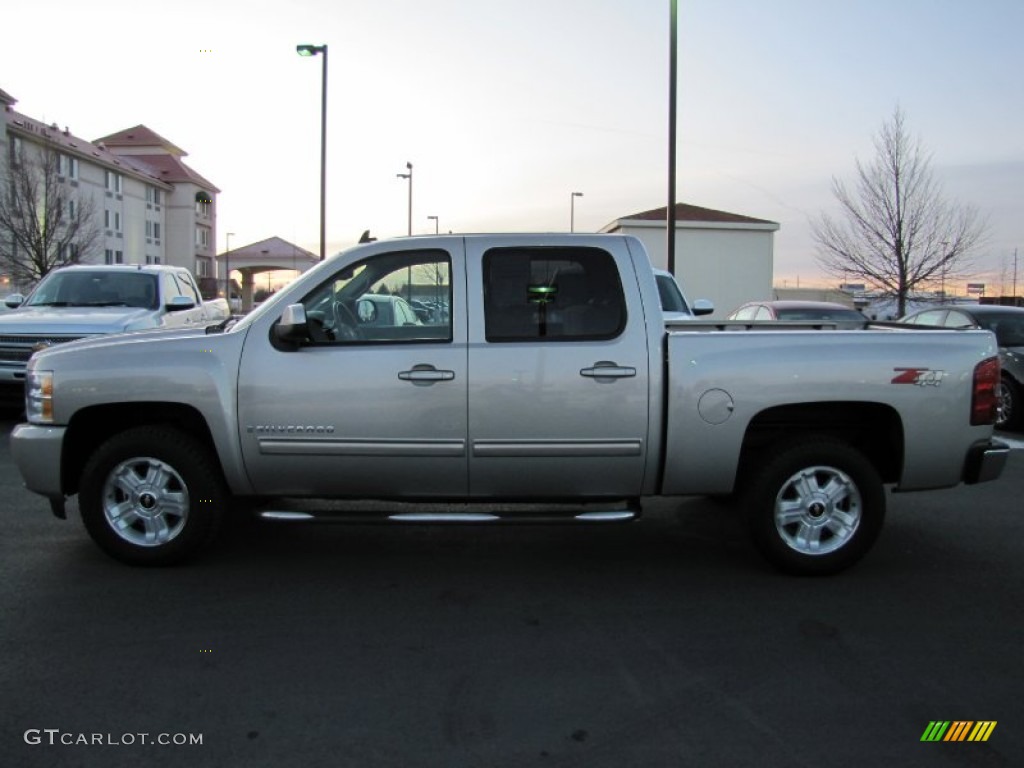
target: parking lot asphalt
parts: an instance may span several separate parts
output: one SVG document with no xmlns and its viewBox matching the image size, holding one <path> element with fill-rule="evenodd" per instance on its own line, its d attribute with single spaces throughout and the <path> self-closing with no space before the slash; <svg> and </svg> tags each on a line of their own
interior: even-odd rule
<svg viewBox="0 0 1024 768">
<path fill-rule="evenodd" d="M 0 446 L 0 692 L 0 762 L 5 766 L 636 766 L 1016 766 L 1024 764 L 1024 643 L 1021 499 L 1024 495 L 1024 451 L 1013 451 L 1004 478 L 981 486 L 890 497 L 888 523 L 877 546 L 860 565 L 833 578 L 801 579 L 778 575 L 757 558 L 735 511 L 703 499 L 650 501 L 640 522 L 613 527 L 360 527 L 239 524 L 228 539 L 195 564 L 167 569 L 133 569 L 110 560 L 87 539 L 73 507 L 68 521 L 53 519 L 44 501 L 22 489 L 5 440 Z M 987 742 L 921 742 L 925 730 L 934 721 L 996 721 Z M 201 745 L 149 744 L 163 735 L 201 736 Z"/>
</svg>

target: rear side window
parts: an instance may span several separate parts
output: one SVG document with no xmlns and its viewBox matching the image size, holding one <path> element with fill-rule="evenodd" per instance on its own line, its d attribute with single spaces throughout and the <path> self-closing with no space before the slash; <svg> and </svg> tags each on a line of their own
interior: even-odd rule
<svg viewBox="0 0 1024 768">
<path fill-rule="evenodd" d="M 617 267 L 611 254 L 598 248 L 537 247 L 533 248 L 498 248 L 487 251 L 483 258 L 484 287 L 485 335 L 488 342 L 537 341 L 608 340 L 619 336 L 625 327 L 627 316 L 625 301 Z"/>
</svg>

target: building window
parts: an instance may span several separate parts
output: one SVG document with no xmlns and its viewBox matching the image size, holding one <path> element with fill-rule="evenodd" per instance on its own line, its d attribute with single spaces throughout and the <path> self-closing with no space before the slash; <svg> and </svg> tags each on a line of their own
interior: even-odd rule
<svg viewBox="0 0 1024 768">
<path fill-rule="evenodd" d="M 209 236 L 210 232 L 208 228 L 204 227 L 196 227 L 195 242 L 196 246 L 205 248 L 209 246 Z"/>
<path fill-rule="evenodd" d="M 161 202 L 161 190 L 157 188 L 147 186 L 146 191 L 146 201 L 150 206 L 154 205 L 159 206 Z"/>
<path fill-rule="evenodd" d="M 68 219 L 73 222 L 76 216 L 76 209 L 77 211 L 76 201 L 71 198 L 68 202 L 67 215 L 68 213 Z"/>
<path fill-rule="evenodd" d="M 58 154 L 58 175 L 73 180 L 77 180 L 78 176 L 78 162 L 77 158 L 64 154 Z"/>
<path fill-rule="evenodd" d="M 120 194 L 122 190 L 122 178 L 120 174 L 107 170 L 109 171 L 105 171 L 105 187 L 108 192 Z"/>
<path fill-rule="evenodd" d="M 146 255 L 146 264 L 151 265 L 157 265 L 161 264 L 161 258 L 158 256 Z"/>
<path fill-rule="evenodd" d="M 123 255 L 123 251 L 119 250 L 105 249 L 105 263 L 109 265 L 112 264 L 124 264 Z"/>
<path fill-rule="evenodd" d="M 22 142 L 20 137 L 16 136 L 11 136 L 9 142 L 9 157 L 11 167 L 18 167 L 22 149 Z"/>
<path fill-rule="evenodd" d="M 58 255 L 60 261 L 65 264 L 77 262 L 79 254 L 79 250 L 77 244 L 73 243 L 69 243 L 59 246 Z"/>
<path fill-rule="evenodd" d="M 108 209 L 104 209 L 104 227 L 107 231 L 111 229 L 111 211 Z"/>
<path fill-rule="evenodd" d="M 196 276 L 202 278 L 210 275 L 210 259 L 198 258 L 196 261 Z"/>
<path fill-rule="evenodd" d="M 121 216 L 120 212 L 114 212 L 114 230 L 119 233 L 122 231 L 121 224 Z"/>
<path fill-rule="evenodd" d="M 161 227 L 160 222 L 153 222 L 153 237 L 155 241 L 159 244 L 161 236 Z"/>
<path fill-rule="evenodd" d="M 207 192 L 203 191 L 198 191 L 195 196 L 195 210 L 197 215 L 208 217 L 211 215 L 212 205 L 213 200 Z"/>
</svg>

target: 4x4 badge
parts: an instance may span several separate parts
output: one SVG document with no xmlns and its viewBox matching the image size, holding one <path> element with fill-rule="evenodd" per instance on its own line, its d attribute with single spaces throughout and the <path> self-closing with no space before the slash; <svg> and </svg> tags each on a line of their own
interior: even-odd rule
<svg viewBox="0 0 1024 768">
<path fill-rule="evenodd" d="M 946 375 L 946 371 L 927 369 L 929 368 L 893 368 L 899 374 L 891 380 L 891 384 L 910 384 L 920 386 L 932 386 L 937 387 L 941 385 L 943 380 Z"/>
</svg>

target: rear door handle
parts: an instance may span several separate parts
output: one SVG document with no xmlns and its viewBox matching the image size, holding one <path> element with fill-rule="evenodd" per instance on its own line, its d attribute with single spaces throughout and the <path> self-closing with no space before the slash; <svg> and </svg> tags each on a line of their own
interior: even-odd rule
<svg viewBox="0 0 1024 768">
<path fill-rule="evenodd" d="M 637 373 L 636 368 L 627 366 L 622 366 L 610 361 L 601 361 L 596 363 L 593 367 L 585 368 L 580 370 L 580 375 L 585 377 L 601 379 L 610 378 L 626 378 L 635 377 Z"/>
<path fill-rule="evenodd" d="M 455 372 L 450 370 L 441 370 L 437 369 L 433 366 L 425 364 L 414 365 L 411 370 L 402 371 L 398 373 L 398 378 L 403 381 L 410 381 L 418 385 L 428 385 L 440 381 L 447 381 L 454 380 L 455 376 Z"/>
</svg>

